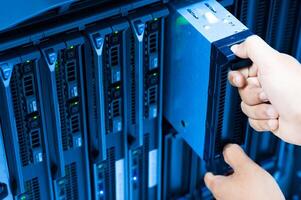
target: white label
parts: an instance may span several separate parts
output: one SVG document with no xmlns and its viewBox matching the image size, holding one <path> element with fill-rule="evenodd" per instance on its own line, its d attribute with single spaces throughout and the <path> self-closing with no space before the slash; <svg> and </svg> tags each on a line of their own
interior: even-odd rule
<svg viewBox="0 0 301 200">
<path fill-rule="evenodd" d="M 123 200 L 125 199 L 125 195 L 124 180 L 125 179 L 124 172 L 124 159 L 122 159 L 115 162 L 115 172 L 116 192 L 116 200 Z"/>
<path fill-rule="evenodd" d="M 155 149 L 149 152 L 149 162 L 148 173 L 149 171 L 148 176 L 149 177 L 148 186 L 149 188 L 153 187 L 157 185 L 157 171 L 158 173 L 157 158 L 158 151 L 159 150 Z"/>
</svg>

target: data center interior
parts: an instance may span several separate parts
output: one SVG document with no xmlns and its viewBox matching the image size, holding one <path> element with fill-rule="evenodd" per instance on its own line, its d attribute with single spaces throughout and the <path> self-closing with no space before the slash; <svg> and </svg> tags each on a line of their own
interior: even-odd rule
<svg viewBox="0 0 301 200">
<path fill-rule="evenodd" d="M 284 142 L 269 133 L 258 133 L 250 127 L 240 108 L 240 99 L 236 90 L 229 86 L 226 75 L 231 68 L 247 66 L 248 60 L 238 59 L 230 50 L 229 46 L 243 41 L 252 34 L 257 34 L 278 51 L 289 54 L 301 61 L 301 1 L 296 0 L 96 0 L 9 0 L 1 0 L 0 5 L 0 199 L 36 200 L 43 199 L 75 200 L 172 199 L 214 199 L 204 183 L 204 174 L 209 170 L 221 174 L 227 173 L 229 167 L 223 163 L 222 150 L 225 143 L 230 142 L 240 144 L 250 157 L 266 170 L 273 175 L 287 199 L 301 200 L 301 158 L 301 148 Z"/>
</svg>

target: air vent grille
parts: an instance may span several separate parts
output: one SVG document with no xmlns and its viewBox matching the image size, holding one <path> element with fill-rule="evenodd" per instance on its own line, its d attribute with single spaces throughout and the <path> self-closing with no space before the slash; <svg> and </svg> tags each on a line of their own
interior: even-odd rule
<svg viewBox="0 0 301 200">
<path fill-rule="evenodd" d="M 271 34 L 270 39 L 271 43 L 270 45 L 274 46 L 276 41 L 277 27 L 278 26 L 280 17 L 279 18 L 280 7 L 281 1 L 279 0 L 274 0 L 273 3 L 273 7 L 271 8 L 273 11 L 272 13 L 270 25 L 271 25 Z"/>
<path fill-rule="evenodd" d="M 135 57 L 135 44 L 134 37 L 132 34 L 131 39 L 130 57 L 130 74 L 131 82 L 130 80 L 131 86 L 130 94 L 131 98 L 130 100 L 131 104 L 130 106 L 131 110 L 131 120 L 132 124 L 136 124 L 136 79 L 135 72 L 136 74 Z"/>
<path fill-rule="evenodd" d="M 23 166 L 27 166 L 29 164 L 30 160 L 30 155 L 28 147 L 29 144 L 28 144 L 26 131 L 24 126 L 23 121 L 25 121 L 25 118 L 23 110 L 22 98 L 21 97 L 22 93 L 20 89 L 22 86 L 20 83 L 21 78 L 19 72 L 19 67 L 17 64 L 14 68 L 13 73 L 11 79 L 11 92 L 12 96 L 14 113 L 16 122 L 16 126 L 18 134 L 18 138 L 19 148 L 21 160 Z"/>
<path fill-rule="evenodd" d="M 33 75 L 31 74 L 27 75 L 24 75 L 23 80 L 23 84 L 25 96 L 28 96 L 26 97 L 34 95 L 34 82 Z"/>
<path fill-rule="evenodd" d="M 156 104 L 157 102 L 157 92 L 158 88 L 156 85 L 151 87 L 148 89 L 148 98 L 149 104 Z"/>
<path fill-rule="evenodd" d="M 117 117 L 121 115 L 120 111 L 121 109 L 121 104 L 120 100 L 114 100 L 112 104 L 113 104 L 113 117 Z"/>
<path fill-rule="evenodd" d="M 294 35 L 296 28 L 298 16 L 300 9 L 300 1 L 298 0 L 291 0 L 290 2 L 290 6 L 289 6 L 287 15 L 286 16 L 286 24 L 285 31 L 283 35 L 281 48 L 279 50 L 286 53 L 291 53 L 291 50 L 293 46 L 293 41 Z"/>
<path fill-rule="evenodd" d="M 256 12 L 256 23 L 254 32 L 258 35 L 263 38 L 265 38 L 266 34 L 267 23 L 268 19 L 269 9 L 269 4 L 270 4 L 268 0 L 262 0 L 257 2 L 259 3 L 258 4 Z"/>
<path fill-rule="evenodd" d="M 149 133 L 145 133 L 143 137 L 143 166 L 142 170 L 140 170 L 141 175 L 142 173 L 143 181 L 143 193 L 144 199 L 147 199 L 148 195 L 148 164 L 149 160 L 148 158 L 150 142 L 150 135 Z"/>
<path fill-rule="evenodd" d="M 65 85 L 64 84 L 64 70 L 62 70 L 62 65 L 61 67 L 60 63 L 56 63 L 56 80 L 57 94 L 59 105 L 60 118 L 61 132 L 62 137 L 63 149 L 66 150 L 68 149 L 68 138 L 66 122 L 66 116 L 65 101 L 66 103 L 64 92 Z"/>
<path fill-rule="evenodd" d="M 76 63 L 73 59 L 73 61 L 69 61 L 66 63 L 67 73 L 67 78 L 68 82 L 71 82 L 76 80 Z"/>
<path fill-rule="evenodd" d="M 71 127 L 72 131 L 70 132 L 75 133 L 76 133 L 80 131 L 79 116 L 80 115 L 73 115 L 71 118 Z"/>
<path fill-rule="evenodd" d="M 40 131 L 38 130 L 33 130 L 30 135 L 31 137 L 31 144 L 32 148 L 37 148 L 41 146 L 40 135 Z"/>
<path fill-rule="evenodd" d="M 152 53 L 158 52 L 158 32 L 155 32 L 150 34 L 148 39 L 149 43 L 148 45 L 149 49 L 149 52 Z"/>
<path fill-rule="evenodd" d="M 96 65 L 94 61 L 94 59 L 92 59 L 91 71 L 91 75 L 92 79 L 91 77 L 92 89 L 91 87 L 92 91 L 92 97 L 91 97 L 93 101 L 92 103 L 93 105 L 93 119 L 97 119 L 98 118 L 97 109 L 97 87 L 96 83 L 97 85 L 96 76 L 97 74 L 96 69 Z"/>
<path fill-rule="evenodd" d="M 119 65 L 120 55 L 119 46 L 117 45 L 118 46 L 111 47 L 110 52 L 111 66 L 115 66 Z"/>
<path fill-rule="evenodd" d="M 244 134 L 242 134 L 242 132 L 244 128 L 244 117 L 241 117 L 245 115 L 242 112 L 240 105 L 240 101 L 236 101 L 234 107 L 235 107 L 233 123 L 234 125 L 232 136 L 232 140 L 231 143 L 234 143 L 241 144 L 244 139 Z M 238 93 L 235 94 L 238 96 Z"/>
<path fill-rule="evenodd" d="M 28 196 L 28 199 L 33 200 L 39 200 L 41 199 L 40 194 L 40 190 L 39 181 L 37 177 L 35 178 L 34 178 L 30 180 L 25 182 L 25 185 Z"/>
<path fill-rule="evenodd" d="M 109 188 L 109 191 L 106 196 L 106 199 L 115 199 L 115 164 L 115 149 L 116 148 L 112 147 L 107 150 L 107 168 L 105 173 L 106 179 L 106 187 L 104 188 Z"/>
<path fill-rule="evenodd" d="M 249 1 L 247 0 L 241 0 L 241 4 L 240 17 L 240 21 L 244 24 L 248 23 L 247 22 L 248 12 L 248 5 Z"/>
<path fill-rule="evenodd" d="M 68 200 L 77 200 L 79 199 L 78 190 L 78 181 L 77 172 L 76 163 L 72 162 L 74 163 L 69 164 L 65 166 L 66 176 L 66 195 Z"/>
<path fill-rule="evenodd" d="M 220 83 L 219 88 L 220 86 L 218 105 L 218 115 L 217 128 L 215 140 L 215 152 L 219 152 L 221 150 L 222 146 L 221 138 L 223 129 L 224 110 L 225 104 L 226 93 L 227 85 L 227 78 L 228 72 L 227 68 L 222 68 L 220 72 Z"/>
</svg>

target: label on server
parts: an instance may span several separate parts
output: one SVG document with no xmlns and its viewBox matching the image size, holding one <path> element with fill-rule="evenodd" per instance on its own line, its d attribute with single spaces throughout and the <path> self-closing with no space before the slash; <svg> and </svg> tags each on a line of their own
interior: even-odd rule
<svg viewBox="0 0 301 200">
<path fill-rule="evenodd" d="M 115 162 L 115 173 L 116 191 L 116 200 L 124 200 L 125 198 L 125 194 L 124 181 L 125 177 L 124 172 L 125 167 L 124 164 L 124 159 L 121 159 Z"/>
<path fill-rule="evenodd" d="M 158 170 L 157 161 L 158 150 L 156 149 L 155 149 L 149 152 L 149 158 L 148 175 L 149 178 L 147 179 L 149 180 L 148 182 L 148 186 L 149 188 L 153 187 L 157 185 L 157 174 Z"/>
</svg>

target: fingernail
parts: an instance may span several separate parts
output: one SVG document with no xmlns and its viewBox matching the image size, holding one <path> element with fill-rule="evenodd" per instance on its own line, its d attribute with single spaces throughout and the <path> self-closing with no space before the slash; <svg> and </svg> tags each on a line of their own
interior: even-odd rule
<svg viewBox="0 0 301 200">
<path fill-rule="evenodd" d="M 278 127 L 278 120 L 269 120 L 268 122 L 268 126 L 269 126 L 271 131 L 273 131 L 277 129 Z"/>
<path fill-rule="evenodd" d="M 259 95 L 260 100 L 264 101 L 264 102 L 268 101 L 268 99 L 265 93 L 263 92 L 262 91 Z"/>
<path fill-rule="evenodd" d="M 205 175 L 206 180 L 210 180 L 209 181 L 213 179 L 214 177 L 213 173 L 211 172 L 207 172 Z"/>
<path fill-rule="evenodd" d="M 235 76 L 234 78 L 234 82 L 236 86 L 239 86 L 240 84 L 240 77 L 239 76 Z"/>
<path fill-rule="evenodd" d="M 236 54 L 238 49 L 238 45 L 232 45 L 234 46 L 230 46 L 232 47 L 230 48 L 233 53 Z"/>
<path fill-rule="evenodd" d="M 271 107 L 266 110 L 268 111 L 266 111 L 268 116 L 272 118 L 276 118 L 278 115 L 274 108 Z"/>
</svg>

